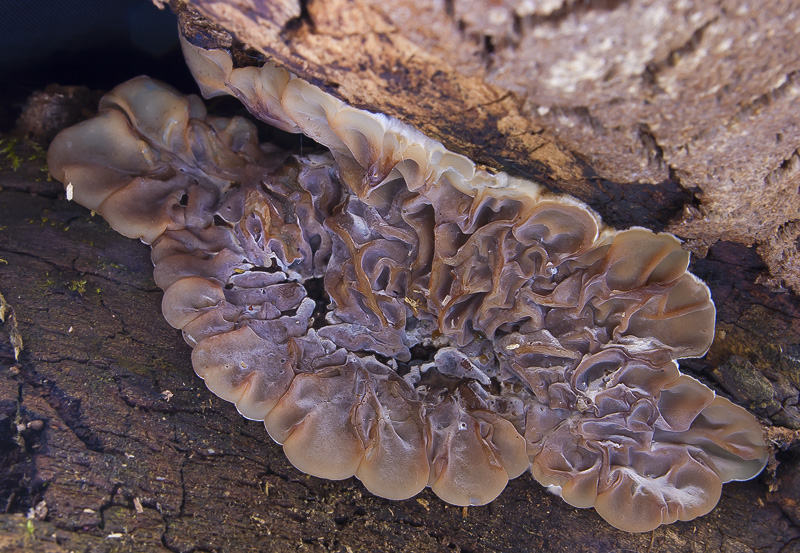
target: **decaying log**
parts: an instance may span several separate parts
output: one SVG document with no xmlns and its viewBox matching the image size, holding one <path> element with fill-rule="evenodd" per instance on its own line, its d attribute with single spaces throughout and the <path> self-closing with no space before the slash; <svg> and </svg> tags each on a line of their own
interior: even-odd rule
<svg viewBox="0 0 800 553">
<path fill-rule="evenodd" d="M 380 8 L 357 2 L 272 2 L 270 7 L 196 0 L 192 6 L 236 35 L 214 27 L 176 1 L 175 6 L 187 36 L 233 47 L 247 64 L 261 52 L 357 106 L 395 115 L 487 165 L 526 175 L 587 201 L 611 224 L 673 230 L 707 252 L 691 269 L 709 284 L 718 309 L 717 340 L 707 358 L 682 362 L 683 369 L 759 416 L 777 452 L 771 470 L 752 482 L 726 484 L 719 507 L 706 517 L 636 536 L 612 529 L 591 510 L 576 510 L 539 487 L 528 474 L 514 480 L 494 503 L 465 510 L 446 505 L 427 490 L 407 501 L 393 502 L 369 495 L 355 479 L 335 483 L 306 476 L 293 468 L 259 423 L 242 419 L 233 406 L 214 397 L 192 371 L 187 344 L 160 316 L 161 293 L 153 282 L 148 246 L 120 237 L 99 218 L 64 198 L 60 183 L 49 181 L 35 130 L 30 140 L 3 137 L 0 152 L 0 292 L 8 305 L 0 343 L 0 551 L 554 551 L 756 551 L 789 553 L 800 551 L 800 453 L 798 449 L 800 369 L 800 300 L 775 282 L 798 286 L 791 220 L 797 218 L 797 118 L 790 111 L 796 90 L 797 36 L 778 32 L 791 26 L 779 17 L 793 8 L 786 2 L 761 6 L 749 16 L 722 5 L 682 12 L 651 12 L 668 3 L 543 1 L 529 14 L 502 7 L 496 16 L 475 18 L 480 2 L 383 2 Z M 607 66 L 592 65 L 594 48 L 609 36 L 626 46 L 627 57 Z M 599 89 L 575 76 L 575 66 L 553 73 L 559 52 L 610 83 Z M 584 43 L 555 36 L 582 22 L 590 30 Z M 547 42 L 553 50 L 519 65 L 538 40 Z M 647 14 L 662 13 L 657 32 L 641 23 Z M 23 348 L 17 360 L 11 335 L 15 323 Z M 744 48 L 749 32 L 765 38 Z M 642 35 L 658 38 L 645 53 Z M 617 17 L 639 28 L 612 27 Z M 770 204 L 766 216 L 753 199 Z"/>
<path fill-rule="evenodd" d="M 217 0 L 173 0 L 185 33 L 201 40 L 252 48 L 354 105 L 392 115 L 415 126 L 475 160 L 545 182 L 548 186 L 584 199 L 614 225 L 665 225 L 701 253 L 720 239 L 755 246 L 769 268 L 771 282 L 800 292 L 800 227 L 799 160 L 800 134 L 796 106 L 800 92 L 800 2 L 781 0 L 753 3 L 705 0 L 698 2 L 591 0 L 555 0 L 527 2 L 472 0 L 308 1 L 290 0 L 225 2 Z M 208 19 L 231 32 L 233 36 L 208 31 Z M 652 214 L 652 195 L 659 196 L 659 213 Z M 631 204 L 619 209 L 620 197 Z"/>
</svg>

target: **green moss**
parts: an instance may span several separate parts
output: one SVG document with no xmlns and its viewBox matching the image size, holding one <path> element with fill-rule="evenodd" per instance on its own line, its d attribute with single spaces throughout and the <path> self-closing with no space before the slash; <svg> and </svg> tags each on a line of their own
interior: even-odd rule
<svg viewBox="0 0 800 553">
<path fill-rule="evenodd" d="M 23 159 L 16 151 L 20 139 L 14 138 L 12 139 L 0 139 L 0 154 L 6 159 L 13 171 L 17 171 L 22 165 Z M 1 164 L 0 168 L 2 168 Z"/>
<path fill-rule="evenodd" d="M 8 139 L 0 139 L 0 158 L 6 162 L 0 164 L 0 170 L 6 165 L 16 172 L 22 165 L 26 161 L 44 161 L 43 165 L 39 170 L 50 173 L 46 163 L 46 150 L 37 143 L 27 138 L 21 141 L 17 138 L 10 138 Z M 19 146 L 25 146 L 30 149 L 30 154 L 26 155 L 20 153 Z"/>
<path fill-rule="evenodd" d="M 83 278 L 85 279 L 74 280 L 69 283 L 68 288 L 71 291 L 75 291 L 82 295 L 85 293 L 86 289 L 87 279 Z"/>
<path fill-rule="evenodd" d="M 42 288 L 48 289 L 53 288 L 56 284 L 55 280 L 51 276 L 50 272 L 48 271 L 46 272 L 45 273 L 45 279 L 43 283 L 42 284 Z"/>
</svg>

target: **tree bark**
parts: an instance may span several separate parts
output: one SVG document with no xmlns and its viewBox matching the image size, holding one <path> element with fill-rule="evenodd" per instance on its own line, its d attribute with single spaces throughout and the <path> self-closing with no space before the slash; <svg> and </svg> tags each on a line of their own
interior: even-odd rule
<svg viewBox="0 0 800 553">
<path fill-rule="evenodd" d="M 798 0 L 673 2 L 669 0 L 550 0 L 531 2 L 472 0 L 289 0 L 224 2 L 217 0 L 173 0 L 185 34 L 200 40 L 253 49 L 354 105 L 397 117 L 479 162 L 540 181 L 550 187 L 585 200 L 612 225 L 669 228 L 702 255 L 719 240 L 755 246 L 768 267 L 770 283 L 800 292 L 800 169 L 800 129 L 795 108 L 800 93 L 800 25 Z M 230 33 L 227 37 L 208 33 L 208 19 Z M 652 196 L 657 196 L 658 213 L 653 212 Z"/>
<path fill-rule="evenodd" d="M 223 4 L 198 0 L 192 4 L 228 29 L 215 28 L 176 2 L 184 30 L 193 40 L 227 42 L 246 64 L 250 59 L 245 43 L 354 104 L 400 117 L 487 165 L 527 175 L 588 202 L 614 225 L 700 230 L 708 255 L 694 261 L 692 270 L 709 284 L 718 309 L 717 338 L 707 358 L 682 362 L 683 369 L 755 413 L 765 426 L 778 456 L 768 472 L 752 482 L 726 484 L 719 506 L 707 516 L 640 535 L 617 532 L 591 510 L 576 510 L 545 491 L 527 474 L 513 480 L 497 500 L 487 506 L 464 509 L 446 505 L 427 490 L 413 499 L 395 502 L 371 496 L 356 479 L 334 482 L 306 476 L 293 468 L 259 423 L 243 419 L 233 406 L 210 393 L 192 371 L 188 347 L 160 315 L 161 293 L 153 282 L 148 247 L 114 233 L 102 219 L 65 200 L 60 184 L 48 180 L 38 142 L 4 138 L 0 156 L 0 292 L 8 305 L 0 336 L 0 511 L 0 551 L 328 551 L 548 551 L 573 553 L 603 551 L 754 551 L 789 553 L 800 551 L 800 453 L 798 449 L 800 369 L 800 302 L 794 294 L 774 287 L 763 259 L 746 242 L 724 230 L 744 223 L 723 210 L 696 228 L 683 215 L 690 209 L 709 209 L 714 183 L 698 185 L 658 129 L 630 131 L 644 119 L 577 79 L 573 96 L 556 98 L 552 82 L 530 90 L 525 97 L 490 81 L 478 61 L 483 54 L 518 81 L 525 75 L 498 54 L 506 42 L 537 35 L 536 29 L 641 7 L 642 3 L 541 2 L 540 10 L 504 27 L 502 16 L 474 18 L 469 3 L 387 3 L 384 11 L 368 10 L 357 17 L 347 10 L 365 9 L 361 3 L 318 2 L 250 7 L 247 2 Z M 718 5 L 717 15 L 691 22 L 706 27 L 687 50 L 654 46 L 653 56 L 665 61 L 651 71 L 669 73 L 707 47 L 702 38 L 731 16 Z M 721 140 L 713 155 L 732 144 L 687 116 L 692 90 L 683 88 L 663 117 L 696 122 L 683 134 Z M 776 110 L 788 110 L 789 84 L 742 123 L 763 129 Z M 789 159 L 773 140 L 750 158 L 760 171 L 770 165 L 765 160 Z M 726 130 L 743 107 L 735 97 L 718 103 L 733 110 L 718 119 Z M 788 161 L 775 182 L 796 184 L 795 162 Z M 733 164 L 731 182 L 743 183 L 755 173 Z M 608 124 L 611 107 L 634 122 Z M 412 10 L 402 26 L 395 21 L 404 6 Z M 569 101 L 582 95 L 595 108 Z M 598 145 L 596 133 L 617 137 Z M 22 349 L 18 361 L 13 350 L 21 337 Z M 777 16 L 779 3 L 762 9 Z M 798 144 L 787 130 L 782 141 Z M 789 209 L 794 197 L 774 209 Z"/>
</svg>

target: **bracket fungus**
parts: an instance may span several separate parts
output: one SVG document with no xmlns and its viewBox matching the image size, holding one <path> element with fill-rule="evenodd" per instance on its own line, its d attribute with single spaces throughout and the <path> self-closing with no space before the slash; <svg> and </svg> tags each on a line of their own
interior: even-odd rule
<svg viewBox="0 0 800 553">
<path fill-rule="evenodd" d="M 392 499 L 410 498 L 428 486 L 447 503 L 476 506 L 492 501 L 511 480 L 530 468 L 533 477 L 575 507 L 592 507 L 615 527 L 636 533 L 708 513 L 718 501 L 723 481 L 751 479 L 765 467 L 766 451 L 762 430 L 752 415 L 678 370 L 677 359 L 703 355 L 712 343 L 715 315 L 708 288 L 687 270 L 689 257 L 675 237 L 639 228 L 619 231 L 603 226 L 598 216 L 583 203 L 504 173 L 491 174 L 412 128 L 386 116 L 355 109 L 275 66 L 234 68 L 229 53 L 183 44 L 186 58 L 205 96 L 236 95 L 257 118 L 286 131 L 305 133 L 330 151 L 301 157 L 258 142 L 255 124 L 243 118 L 210 117 L 198 96 L 183 96 L 168 86 L 141 76 L 119 86 L 101 99 L 99 115 L 60 133 L 49 150 L 48 162 L 54 176 L 66 184 L 77 202 L 102 214 L 114 229 L 151 245 L 155 282 L 164 290 L 163 314 L 193 348 L 192 364 L 212 392 L 235 405 L 244 417 L 261 421 L 298 470 L 331 480 L 356 476 L 373 494 Z"/>
</svg>

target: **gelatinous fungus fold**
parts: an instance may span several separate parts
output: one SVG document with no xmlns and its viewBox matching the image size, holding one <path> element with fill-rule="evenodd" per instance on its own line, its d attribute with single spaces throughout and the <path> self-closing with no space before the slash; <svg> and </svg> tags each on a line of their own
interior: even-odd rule
<svg viewBox="0 0 800 553">
<path fill-rule="evenodd" d="M 474 163 L 394 119 L 353 108 L 275 66 L 235 68 L 228 53 L 184 44 L 186 58 L 205 96 L 233 94 L 257 117 L 288 132 L 303 132 L 330 150 L 300 157 L 257 142 L 256 127 L 247 119 L 210 117 L 199 99 L 142 76 L 121 85 L 101 99 L 99 115 L 59 134 L 50 148 L 48 162 L 53 175 L 69 187 L 76 201 L 102 214 L 114 229 L 152 245 L 155 282 L 164 290 L 163 314 L 193 348 L 192 364 L 212 392 L 233 403 L 246 418 L 261 420 L 297 469 L 327 479 L 358 477 L 372 493 L 391 499 L 409 498 L 428 486 L 443 500 L 460 506 L 490 503 L 512 479 L 530 468 L 534 478 L 576 507 L 592 507 L 612 525 L 627 531 L 648 531 L 662 524 L 704 515 L 718 502 L 723 481 L 748 479 L 759 473 L 767 460 L 763 432 L 753 416 L 678 370 L 677 359 L 705 354 L 713 338 L 715 311 L 707 287 L 687 271 L 688 256 L 675 237 L 639 228 L 617 231 L 603 226 L 595 212 L 573 198 L 553 194 L 535 183 L 477 169 Z"/>
</svg>

